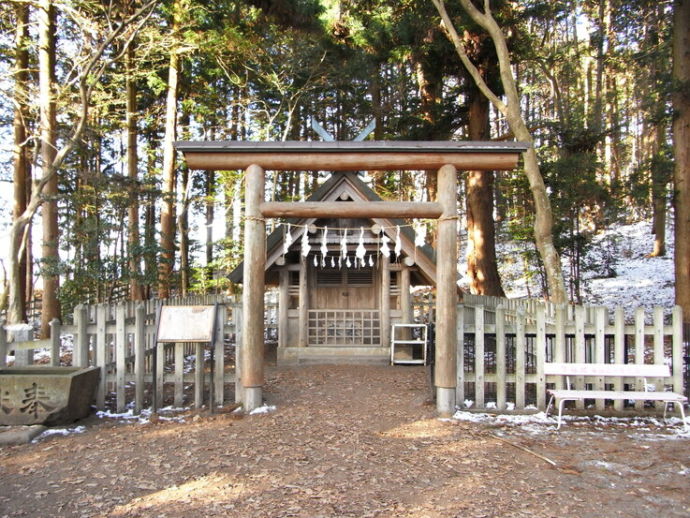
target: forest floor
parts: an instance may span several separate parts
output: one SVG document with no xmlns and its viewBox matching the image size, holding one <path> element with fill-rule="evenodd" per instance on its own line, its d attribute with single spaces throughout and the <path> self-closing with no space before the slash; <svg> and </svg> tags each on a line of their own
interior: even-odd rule
<svg viewBox="0 0 690 518">
<path fill-rule="evenodd" d="M 228 413 L 209 415 L 186 413 L 183 422 L 160 420 L 143 424 L 94 417 L 87 419 L 82 433 L 42 438 L 30 444 L 0 448 L 0 517 L 36 516 L 179 517 L 235 516 L 240 517 L 528 517 L 690 516 L 690 437 L 668 427 L 649 425 L 642 430 L 614 424 L 568 423 L 558 433 L 550 423 L 540 428 L 437 419 L 429 395 L 427 372 L 423 367 L 306 366 L 267 369 L 266 401 L 275 408 L 268 413 L 245 416 Z"/>
</svg>

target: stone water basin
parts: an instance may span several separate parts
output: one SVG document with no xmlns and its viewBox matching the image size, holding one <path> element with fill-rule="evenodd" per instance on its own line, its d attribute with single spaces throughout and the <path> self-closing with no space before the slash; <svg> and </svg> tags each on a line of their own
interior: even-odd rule
<svg viewBox="0 0 690 518">
<path fill-rule="evenodd" d="M 50 426 L 69 424 L 88 415 L 93 401 L 100 374 L 100 367 L 56 367 L 31 366 L 27 367 L 9 367 L 0 369 L 0 426 L 44 424 Z"/>
</svg>

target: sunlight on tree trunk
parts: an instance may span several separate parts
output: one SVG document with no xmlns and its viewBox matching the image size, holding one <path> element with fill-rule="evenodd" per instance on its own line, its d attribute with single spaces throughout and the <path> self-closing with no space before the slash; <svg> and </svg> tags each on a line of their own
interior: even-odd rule
<svg viewBox="0 0 690 518">
<path fill-rule="evenodd" d="M 134 77 L 135 57 L 134 45 L 130 46 L 125 55 L 126 73 L 126 115 L 127 149 L 126 157 L 127 163 L 127 172 L 130 183 L 130 202 L 128 210 L 128 250 L 130 283 L 129 281 L 130 300 L 143 300 L 142 286 L 140 280 L 141 271 L 140 264 L 139 201 L 138 157 L 137 138 L 138 134 L 137 127 L 137 91 Z"/>
<path fill-rule="evenodd" d="M 682 307 L 685 322 L 690 321 L 690 0 L 675 0 L 674 5 L 673 52 L 673 78 L 676 85 L 673 95 L 674 118 L 673 123 L 673 136 L 675 160 L 674 178 L 675 196 L 675 285 L 676 303 Z"/>
<path fill-rule="evenodd" d="M 567 302 L 567 295 L 559 255 L 553 243 L 553 220 L 551 206 L 540 170 L 532 136 L 520 112 L 519 95 L 511 67 L 510 57 L 505 36 L 488 9 L 488 1 L 485 2 L 486 13 L 481 12 L 468 0 L 460 0 L 462 7 L 478 25 L 485 29 L 493 41 L 497 54 L 500 71 L 500 76 L 507 100 L 506 104 L 493 92 L 483 80 L 479 72 L 466 55 L 463 44 L 446 10 L 442 0 L 431 0 L 441 16 L 446 33 L 453 44 L 462 62 L 480 90 L 506 118 L 515 138 L 530 145 L 524 155 L 524 169 L 528 179 L 534 202 L 535 214 L 534 232 L 536 245 L 545 268 L 550 298 L 553 302 L 560 303 Z"/>
<path fill-rule="evenodd" d="M 468 171 L 466 178 L 467 234 L 468 235 L 467 268 L 471 294 L 505 297 L 498 271 L 496 256 L 494 213 L 494 171 Z M 487 98 L 480 93 L 478 89 L 472 88 L 470 96 L 468 131 L 470 140 L 485 140 L 489 138 L 489 103 Z"/>
<path fill-rule="evenodd" d="M 178 73 L 180 64 L 180 58 L 176 48 L 171 48 L 169 57 L 165 128 L 165 135 L 163 145 L 163 201 L 160 218 L 161 226 L 160 242 L 161 254 L 159 264 L 159 276 L 158 297 L 163 299 L 170 297 L 170 284 L 175 258 L 175 201 L 177 176 L 176 175 L 175 152 L 172 144 L 176 138 Z M 176 1 L 173 7 L 172 31 L 174 35 L 179 29 L 180 2 Z"/>
<path fill-rule="evenodd" d="M 51 0 L 41 0 L 38 5 L 39 63 L 40 139 L 41 172 L 44 178 L 49 178 L 44 191 L 46 199 L 42 208 L 43 239 L 42 244 L 42 268 L 43 290 L 40 337 L 49 337 L 50 331 L 49 323 L 55 318 L 60 318 L 60 311 L 58 294 L 59 286 L 59 239 L 57 194 L 58 196 L 58 175 L 50 175 L 49 167 L 56 158 L 56 115 L 55 92 L 55 8 Z"/>
<path fill-rule="evenodd" d="M 27 47 L 29 40 L 29 8 L 27 4 L 15 3 L 16 23 L 14 82 L 14 102 L 15 106 L 13 126 L 14 134 L 13 161 L 13 183 L 14 189 L 13 220 L 18 219 L 26 209 L 31 176 L 31 169 L 27 137 L 28 137 L 27 126 L 29 116 L 27 86 L 29 79 L 29 53 Z M 20 254 L 22 235 L 17 233 L 12 239 L 8 264 L 14 282 L 8 282 L 8 322 L 24 322 L 26 318 L 26 303 L 29 277 L 28 270 L 31 266 L 26 253 Z"/>
<path fill-rule="evenodd" d="M 75 148 L 80 141 L 88 119 L 90 103 L 94 89 L 104 72 L 119 56 L 103 59 L 106 49 L 110 48 L 115 40 L 124 36 L 123 49 L 127 48 L 132 37 L 152 14 L 152 7 L 157 4 L 156 0 L 151 0 L 137 9 L 134 14 L 116 23 L 112 20 L 113 24 L 103 30 L 101 42 L 89 51 L 80 63 L 72 84 L 78 89 L 79 102 L 76 116 L 71 127 L 71 131 L 61 143 L 60 148 L 53 148 L 52 162 L 41 164 L 41 177 L 32 187 L 25 210 L 19 215 L 15 215 L 10 230 L 10 242 L 13 248 L 10 262 L 18 262 L 26 250 L 30 242 L 29 228 L 33 217 L 44 202 L 47 186 L 54 179 L 66 158 Z M 9 272 L 9 285 L 15 285 L 21 281 L 18 277 L 18 270 L 12 267 Z M 16 305 L 16 290 L 11 290 L 9 307 Z M 18 320 L 9 320 L 10 324 Z M 11 312 L 8 317 L 14 317 Z"/>
</svg>

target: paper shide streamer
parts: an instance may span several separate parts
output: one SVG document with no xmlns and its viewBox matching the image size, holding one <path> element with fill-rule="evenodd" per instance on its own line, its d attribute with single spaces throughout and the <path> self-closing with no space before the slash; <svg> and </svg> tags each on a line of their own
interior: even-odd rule
<svg viewBox="0 0 690 518">
<path fill-rule="evenodd" d="M 293 240 L 291 232 L 290 224 L 288 222 L 284 241 L 283 250 L 283 255 L 287 254 L 291 245 L 293 242 Z"/>
<path fill-rule="evenodd" d="M 364 267 L 366 263 L 365 262 L 366 250 L 364 244 L 364 228 L 361 226 L 360 231 L 359 242 L 356 250 L 355 255 L 359 262 L 360 266 Z"/>
<path fill-rule="evenodd" d="M 322 264 L 321 262 L 322 267 L 326 267 L 326 261 L 328 253 L 327 241 L 328 227 L 325 227 L 323 231 L 322 238 L 321 249 L 320 249 L 322 257 Z"/>
<path fill-rule="evenodd" d="M 302 233 L 301 250 L 301 254 L 304 258 L 308 257 L 311 247 L 309 244 L 308 231 L 305 227 L 303 234 Z"/>
<path fill-rule="evenodd" d="M 414 231 L 415 261 L 417 249 L 426 245 L 427 225 L 422 221 L 417 221 L 412 224 L 385 227 L 375 224 L 371 227 L 371 231 L 377 238 L 377 252 L 368 254 L 364 242 L 364 227 L 359 227 L 359 237 L 353 259 L 348 256 L 349 237 L 355 235 L 356 229 L 331 227 L 337 233 L 342 232 L 339 245 L 340 253 L 328 256 L 328 236 L 329 226 L 319 227 L 312 225 L 296 225 L 289 223 L 282 223 L 285 227 L 283 246 L 283 255 L 288 253 L 295 240 L 292 234 L 292 227 L 303 228 L 302 240 L 300 250 L 301 255 L 307 258 L 312 248 L 309 242 L 309 233 L 322 233 L 319 253 L 315 254 L 312 262 L 314 266 L 337 268 L 348 267 L 375 267 L 374 255 L 381 255 L 390 257 L 392 251 L 395 255 L 395 259 L 400 260 L 402 253 L 401 227 L 411 227 Z M 387 229 L 392 231 L 395 227 L 395 236 L 392 240 L 386 233 Z"/>
</svg>

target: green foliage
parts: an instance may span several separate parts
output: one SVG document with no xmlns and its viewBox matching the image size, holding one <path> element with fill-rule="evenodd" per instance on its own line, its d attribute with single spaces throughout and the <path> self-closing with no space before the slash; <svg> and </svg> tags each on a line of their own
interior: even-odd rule
<svg viewBox="0 0 690 518">
<path fill-rule="evenodd" d="M 96 85 L 86 133 L 60 172 L 59 205 L 63 262 L 42 266 L 62 274 L 61 298 L 68 309 L 77 300 L 93 297 L 103 300 L 134 277 L 153 291 L 156 282 L 157 228 L 168 67 L 170 51 L 180 54 L 179 133 L 184 139 L 277 140 L 319 140 L 309 125 L 312 116 L 339 140 L 350 140 L 374 117 L 378 122 L 377 139 L 466 140 L 469 100 L 477 94 L 440 26 L 431 2 L 380 0 L 251 0 L 179 0 L 179 30 L 171 30 L 173 0 L 162 2 L 134 39 L 134 66 L 130 73 L 137 90 L 139 182 L 128 181 L 124 167 L 125 65 L 121 56 Z M 589 266 L 580 262 L 590 244 L 593 230 L 630 211 L 649 212 L 650 199 L 667 196 L 673 163 L 670 148 L 670 42 L 669 3 L 637 0 L 609 4 L 613 9 L 601 20 L 600 2 L 529 0 L 524 2 L 491 1 L 492 11 L 507 35 L 528 121 L 534 135 L 553 206 L 556 246 L 576 266 L 574 283 Z M 97 44 L 114 5 L 82 2 L 72 5 L 73 14 L 59 17 L 58 69 L 60 126 L 58 140 L 63 142 L 81 107 L 72 79 L 79 64 L 74 52 Z M 533 245 L 533 210 L 529 186 L 521 171 L 501 174 L 505 233 L 522 242 L 525 260 L 538 266 Z M 210 195 L 201 174 L 194 176 L 190 192 L 192 225 L 204 213 L 209 196 L 216 201 L 215 217 L 231 227 L 235 208 L 227 205 L 241 185 L 241 171 L 218 173 Z M 225 274 L 241 261 L 242 243 L 229 239 L 214 244 L 215 260 L 206 268 L 192 255 L 193 289 L 198 291 L 230 289 Z M 490 88 L 501 95 L 494 47 L 454 1 L 446 4 L 465 41 L 471 60 L 484 69 Z M 0 7 L 0 74 L 0 126 L 9 137 L 13 103 L 10 72 L 13 56 L 11 3 Z M 268 196 L 277 200 L 300 199 L 310 193 L 315 183 L 311 173 L 277 173 L 268 180 Z M 418 188 L 395 171 L 377 176 L 376 187 L 384 197 L 399 198 L 401 190 Z M 140 243 L 131 248 L 127 244 L 127 210 L 136 200 L 140 207 Z M 492 139 L 507 135 L 506 122 L 492 115 Z M 129 271 L 131 256 L 147 259 L 143 274 Z M 10 179 L 11 160 L 5 159 L 0 174 Z M 30 126 L 35 126 L 39 106 L 32 102 Z M 36 41 L 29 42 L 32 64 L 36 61 Z M 646 141 L 653 132 L 662 140 L 656 146 Z M 107 52 L 114 57 L 122 51 L 120 42 Z"/>
</svg>

